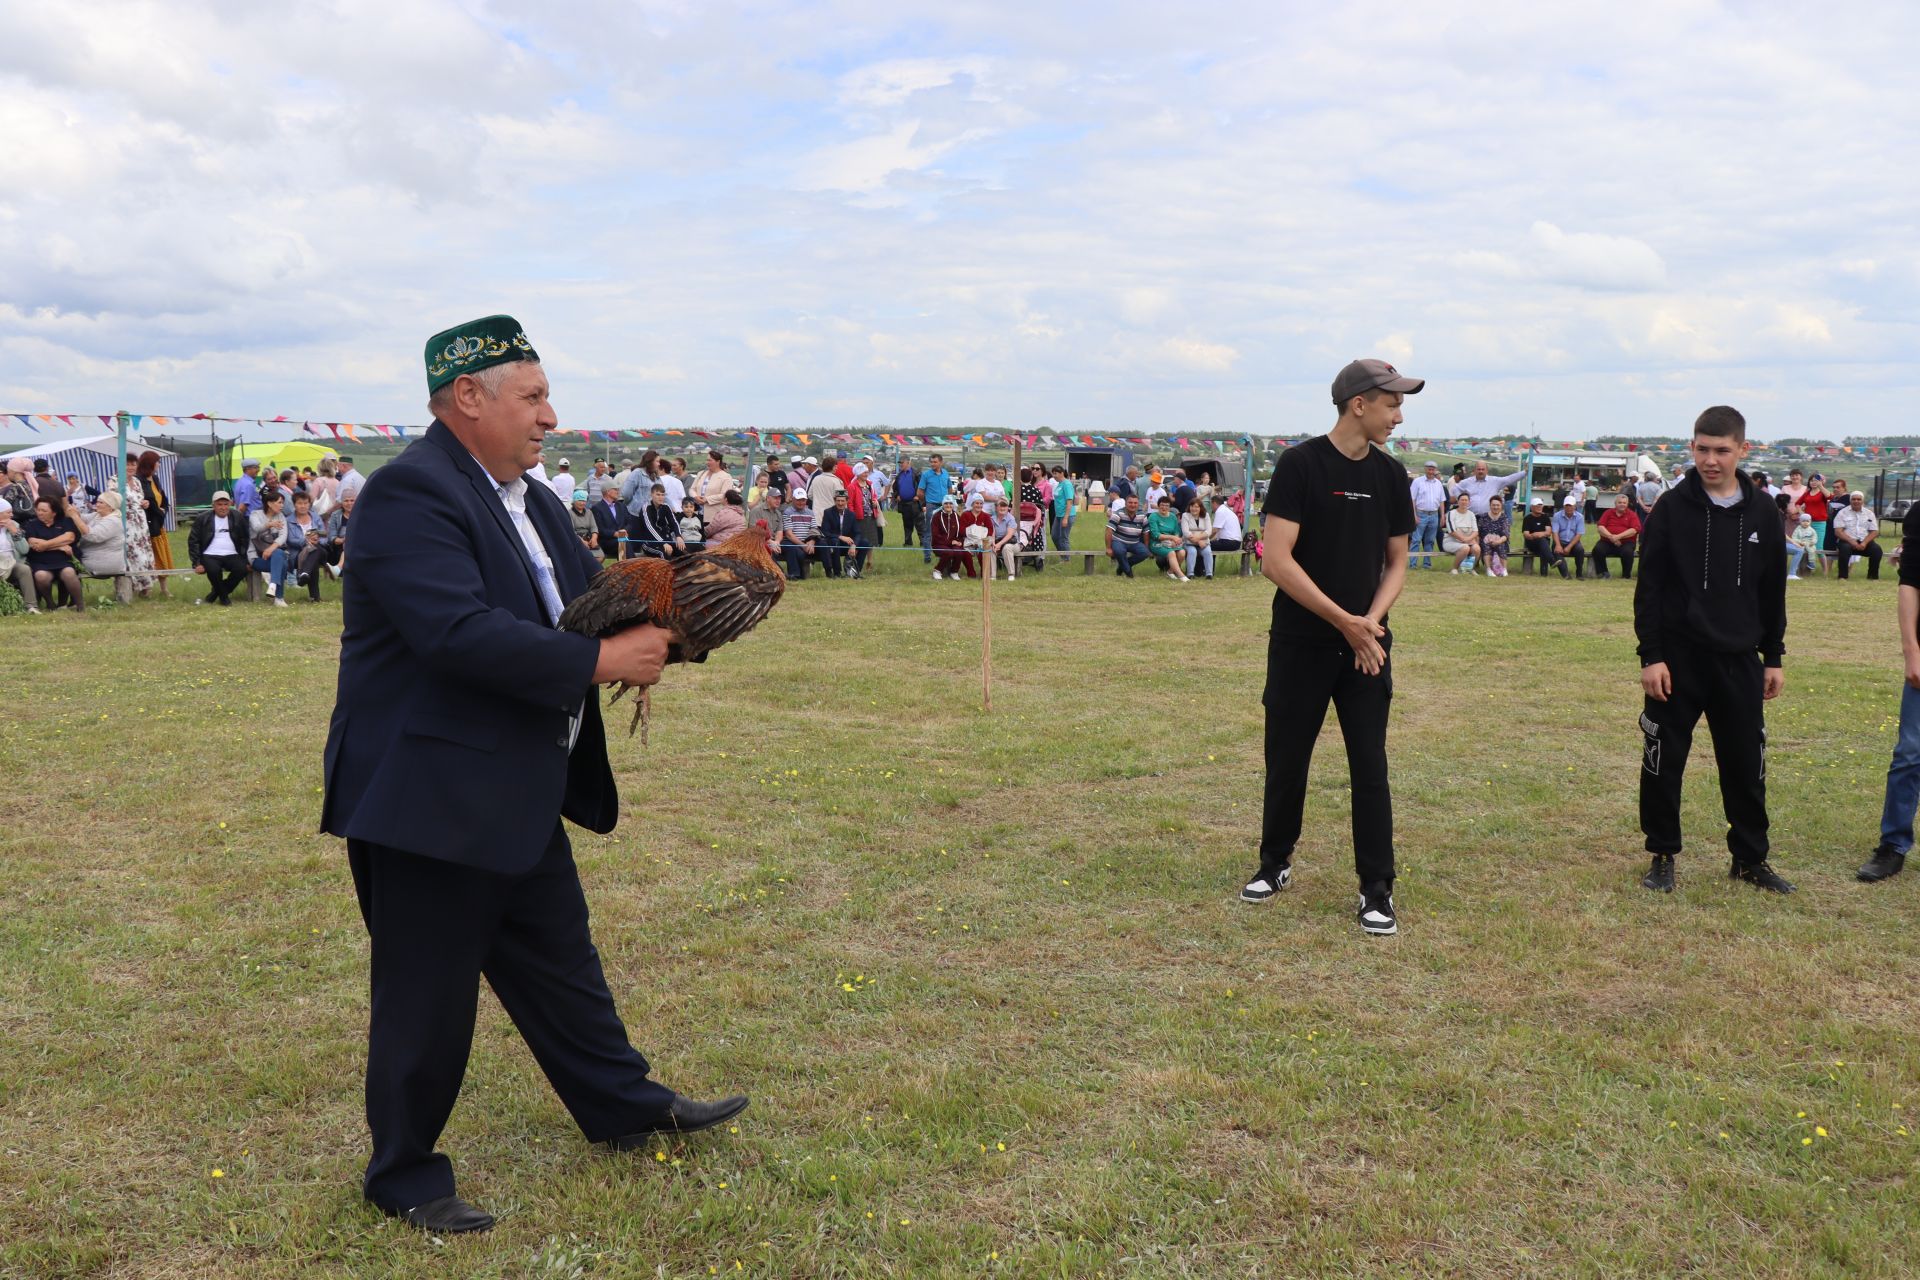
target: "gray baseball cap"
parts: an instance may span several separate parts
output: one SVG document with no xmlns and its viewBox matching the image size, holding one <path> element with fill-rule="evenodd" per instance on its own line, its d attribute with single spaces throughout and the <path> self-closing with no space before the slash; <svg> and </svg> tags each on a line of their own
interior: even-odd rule
<svg viewBox="0 0 1920 1280">
<path fill-rule="evenodd" d="M 1406 394 L 1416 394 L 1424 388 L 1424 380 L 1405 377 L 1392 364 L 1376 359 L 1358 359 L 1351 362 L 1341 370 L 1332 382 L 1332 401 L 1337 404 L 1343 404 L 1354 396 L 1377 389 Z"/>
</svg>

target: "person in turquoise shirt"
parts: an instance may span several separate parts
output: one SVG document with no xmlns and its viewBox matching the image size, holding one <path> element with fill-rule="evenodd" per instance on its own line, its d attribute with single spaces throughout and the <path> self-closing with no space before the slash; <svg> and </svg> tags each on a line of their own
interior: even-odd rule
<svg viewBox="0 0 1920 1280">
<path fill-rule="evenodd" d="M 1173 514 L 1170 497 L 1163 494 L 1158 498 L 1154 512 L 1148 519 L 1148 548 L 1154 556 L 1157 564 L 1169 578 L 1183 582 L 1189 580 L 1181 565 L 1183 541 L 1178 517 Z"/>
<path fill-rule="evenodd" d="M 1052 470 L 1053 481 L 1050 520 L 1053 545 L 1055 549 L 1064 552 L 1070 548 L 1072 523 L 1075 513 L 1075 487 L 1062 466 L 1055 466 Z"/>
<path fill-rule="evenodd" d="M 921 507 L 921 541 L 925 563 L 931 563 L 933 558 L 929 540 L 932 514 L 939 510 L 950 494 L 952 477 L 945 469 L 943 457 L 938 453 L 930 456 L 928 468 L 920 473 L 917 493 Z"/>
</svg>

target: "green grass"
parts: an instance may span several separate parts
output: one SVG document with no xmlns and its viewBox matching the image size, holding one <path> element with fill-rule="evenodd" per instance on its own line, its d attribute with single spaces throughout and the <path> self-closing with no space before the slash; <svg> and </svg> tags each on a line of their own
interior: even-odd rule
<svg viewBox="0 0 1920 1280">
<path fill-rule="evenodd" d="M 467 1196 L 505 1216 L 491 1235 L 435 1244 L 386 1223 L 359 1200 L 367 950 L 339 843 L 314 831 L 339 605 L 191 609 L 178 600 L 0 623 L 12 696 L 0 756 L 9 790 L 0 902 L 0 1274 L 31 1276 L 1672 1276 L 1910 1276 L 1920 1059 L 1913 877 L 1867 888 L 1850 877 L 1873 844 L 1900 683 L 1891 581 L 1792 583 L 1787 693 L 1770 713 L 1776 863 L 1802 890 L 1784 901 L 1729 886 L 1706 734 L 1689 775 L 1681 892 L 1661 899 L 1638 889 L 1636 682 L 1626 584 L 1416 576 L 1396 614 L 1394 760 L 1402 936 L 1368 940 L 1355 925 L 1343 758 L 1331 727 L 1317 758 L 1295 889 L 1261 909 L 1234 901 L 1257 838 L 1267 586 L 1054 574 L 995 588 L 994 714 L 979 710 L 979 591 L 926 581 L 916 558 L 865 581 L 798 584 L 764 627 L 702 668 L 671 671 L 654 701 L 653 746 L 613 742 L 626 813 L 616 834 L 575 838 L 604 961 L 636 1041 L 676 1088 L 755 1095 L 735 1132 L 617 1158 L 586 1147 L 488 994 L 466 1088 L 445 1139 Z"/>
</svg>

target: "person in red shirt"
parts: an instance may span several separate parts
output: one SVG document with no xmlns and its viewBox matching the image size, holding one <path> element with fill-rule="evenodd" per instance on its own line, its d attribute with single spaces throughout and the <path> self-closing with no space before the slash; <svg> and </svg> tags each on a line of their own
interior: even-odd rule
<svg viewBox="0 0 1920 1280">
<path fill-rule="evenodd" d="M 1800 509 L 1810 517 L 1815 537 L 1815 558 L 1819 559 L 1821 551 L 1827 546 L 1829 521 L 1833 511 L 1829 496 L 1825 490 L 1823 477 L 1816 473 L 1812 482 L 1797 500 Z"/>
<path fill-rule="evenodd" d="M 1616 497 L 1613 508 L 1601 514 L 1598 523 L 1599 537 L 1592 554 L 1596 578 L 1610 577 L 1607 567 L 1608 557 L 1619 557 L 1622 579 L 1631 580 L 1634 559 L 1642 524 L 1639 516 L 1633 512 L 1627 495 L 1623 493 Z"/>
</svg>

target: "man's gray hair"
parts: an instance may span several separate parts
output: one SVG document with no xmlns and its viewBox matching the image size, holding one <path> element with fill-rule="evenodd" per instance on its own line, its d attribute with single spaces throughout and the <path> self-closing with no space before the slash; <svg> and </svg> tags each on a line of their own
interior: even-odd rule
<svg viewBox="0 0 1920 1280">
<path fill-rule="evenodd" d="M 511 372 L 520 364 L 532 364 L 537 366 L 541 363 L 537 360 L 513 361 L 488 366 L 472 373 L 458 376 L 470 378 L 477 384 L 488 399 L 497 398 L 502 385 Z M 454 381 L 447 383 L 429 397 L 428 408 L 437 415 L 452 403 L 453 389 L 458 380 L 457 376 Z"/>
</svg>

